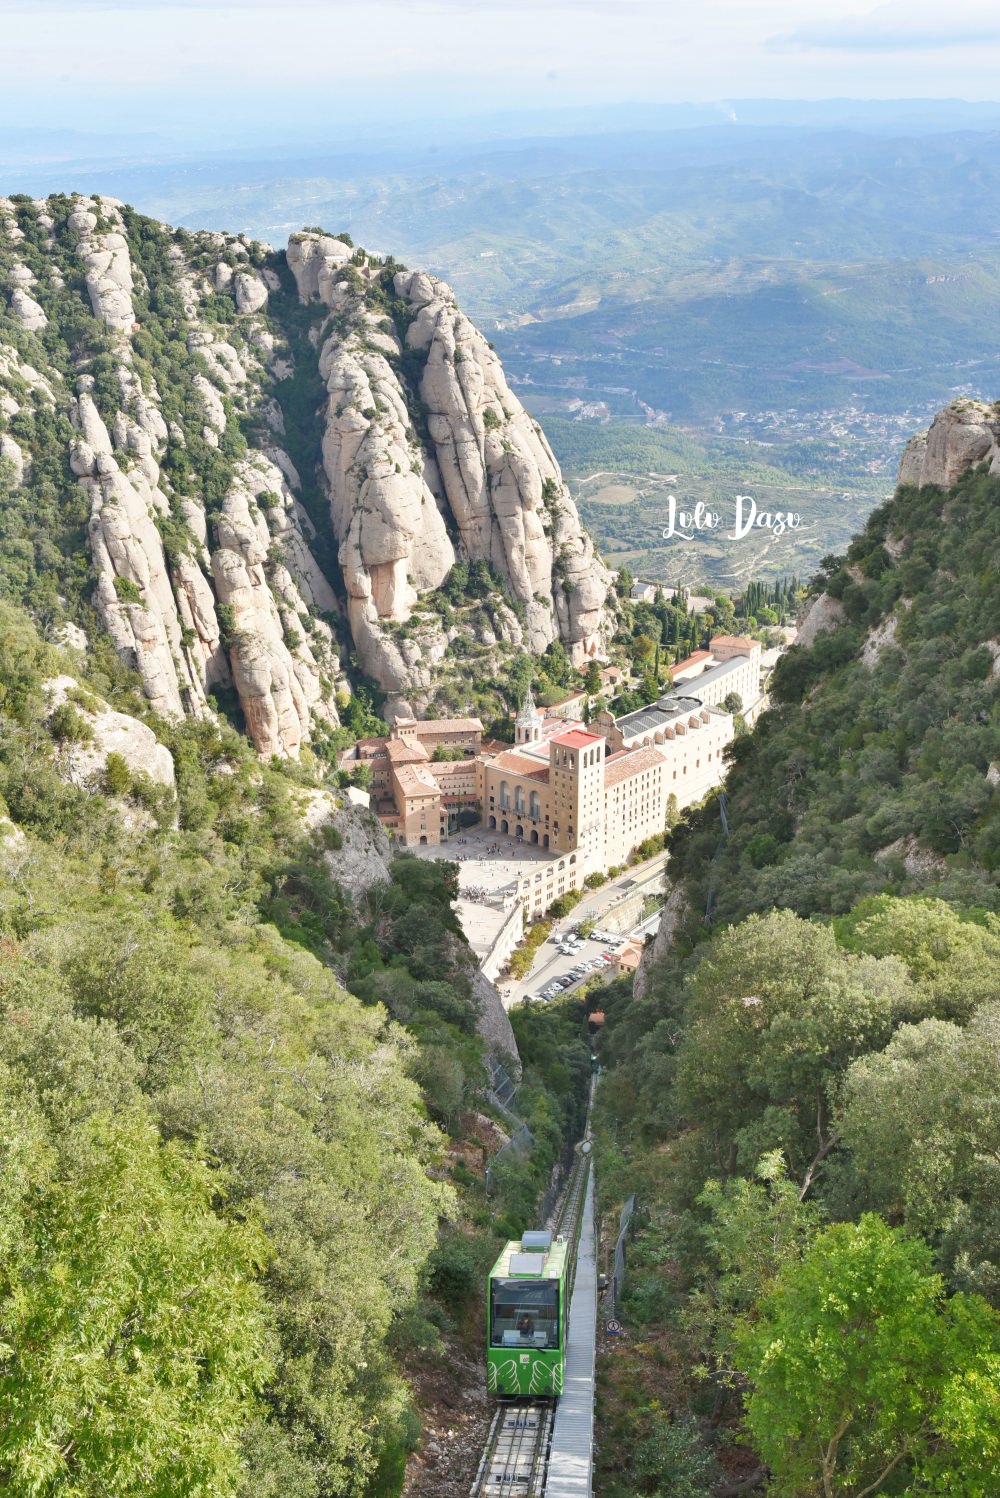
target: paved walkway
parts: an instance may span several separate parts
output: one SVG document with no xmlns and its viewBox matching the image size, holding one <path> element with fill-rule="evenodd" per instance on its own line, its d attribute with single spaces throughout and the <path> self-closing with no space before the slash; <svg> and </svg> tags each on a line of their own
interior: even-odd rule
<svg viewBox="0 0 1000 1498">
<path fill-rule="evenodd" d="M 575 1278 L 571 1299 L 563 1392 L 556 1409 L 544 1498 L 592 1498 L 596 1328 L 597 1317 L 594 1188 L 594 1171 L 590 1169 L 578 1243 Z"/>
</svg>

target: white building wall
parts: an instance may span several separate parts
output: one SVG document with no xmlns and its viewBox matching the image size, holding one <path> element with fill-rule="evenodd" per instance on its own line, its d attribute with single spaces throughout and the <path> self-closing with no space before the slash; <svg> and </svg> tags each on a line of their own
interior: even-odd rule
<svg viewBox="0 0 1000 1498">
<path fill-rule="evenodd" d="M 732 715 L 711 713 L 707 724 L 681 732 L 675 730 L 675 737 L 658 746 L 664 760 L 664 802 L 673 793 L 680 809 L 699 800 L 712 788 L 721 782 L 726 769 L 722 753 L 735 735 Z"/>
</svg>

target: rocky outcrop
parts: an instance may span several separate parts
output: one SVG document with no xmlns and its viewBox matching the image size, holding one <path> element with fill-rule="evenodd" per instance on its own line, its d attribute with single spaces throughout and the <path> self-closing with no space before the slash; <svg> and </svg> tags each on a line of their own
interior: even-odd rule
<svg viewBox="0 0 1000 1498">
<path fill-rule="evenodd" d="M 939 876 L 947 870 L 947 861 L 945 856 L 923 847 L 914 835 L 905 835 L 873 853 L 874 861 L 880 864 L 898 860 L 908 877 L 915 880 L 927 879 Z"/>
<path fill-rule="evenodd" d="M 899 615 L 892 614 L 871 629 L 866 636 L 862 646 L 861 655 L 862 664 L 868 669 L 874 669 L 884 650 L 889 646 L 893 645 L 899 622 Z"/>
<path fill-rule="evenodd" d="M 298 235 L 289 244 L 288 259 L 302 300 L 322 300 L 335 314 L 319 360 L 329 393 L 323 456 L 355 644 L 366 671 L 391 693 L 424 689 L 449 642 L 441 629 L 425 628 L 401 642 L 390 626 L 409 622 L 420 596 L 440 586 L 458 556 L 488 563 L 523 613 L 523 626 L 512 614 L 506 632 L 513 642 L 538 653 L 560 638 L 577 664 L 604 652 L 610 622 L 605 606 L 611 576 L 596 557 L 543 434 L 510 390 L 498 359 L 444 283 L 421 272 L 397 271 L 390 281 L 396 304 L 394 320 L 369 302 L 370 268 L 351 264 L 350 248 L 325 236 Z M 418 399 L 427 415 L 423 436 L 411 419 Z"/>
<path fill-rule="evenodd" d="M 81 692 L 78 681 L 68 676 L 59 676 L 44 683 L 49 715 L 68 701 L 86 727 L 89 736 L 73 743 L 64 751 L 74 780 L 78 783 L 91 779 L 106 768 L 108 755 L 114 753 L 121 757 L 133 774 L 142 774 L 154 782 L 173 789 L 175 785 L 174 762 L 169 750 L 159 742 L 151 729 L 134 717 L 117 711 L 88 692 Z"/>
<path fill-rule="evenodd" d="M 332 638 L 328 624 L 312 620 L 289 566 L 290 558 L 278 542 L 278 556 L 271 558 L 272 532 L 268 524 L 269 507 L 262 511 L 257 501 L 264 494 L 280 494 L 284 486 L 281 472 L 260 453 L 239 464 L 215 525 L 219 543 L 211 558 L 218 602 L 231 611 L 229 653 L 232 675 L 254 743 L 265 754 L 297 754 L 314 718 L 337 724 L 329 687 L 324 694 L 323 665 L 332 665 Z"/>
<path fill-rule="evenodd" d="M 658 963 L 666 958 L 675 933 L 688 908 L 687 898 L 682 886 L 674 886 L 670 890 L 661 915 L 660 923 L 653 941 L 647 944 L 643 951 L 633 979 L 633 996 L 640 999 L 648 990 L 653 970 Z"/>
<path fill-rule="evenodd" d="M 478 1007 L 477 1032 L 485 1042 L 490 1052 L 517 1077 L 520 1073 L 519 1053 L 510 1018 L 494 985 L 477 966 L 473 979 L 473 997 Z"/>
<path fill-rule="evenodd" d="M 82 203 L 68 216 L 67 227 L 77 235 L 77 254 L 84 267 L 87 288 L 94 316 L 111 330 L 119 332 L 131 331 L 135 319 L 132 301 L 133 281 L 128 241 L 125 237 L 117 201 L 100 197 L 89 204 Z"/>
<path fill-rule="evenodd" d="M 983 462 L 989 462 L 991 473 L 1000 473 L 1000 406 L 969 400 L 957 400 L 937 414 L 927 432 L 916 435 L 908 443 L 901 458 L 897 480 L 899 484 L 929 485 L 950 488 L 964 471 Z"/>
<path fill-rule="evenodd" d="M 36 301 L 22 287 L 17 287 L 11 294 L 11 309 L 14 315 L 27 331 L 38 331 L 46 327 L 48 320 L 40 304 Z"/>
<path fill-rule="evenodd" d="M 797 626 L 796 646 L 811 646 L 819 635 L 839 627 L 846 619 L 846 614 L 839 600 L 825 592 L 807 602 L 799 618 Z"/>
<path fill-rule="evenodd" d="M 105 196 L 0 204 L 0 459 L 16 485 L 29 486 L 37 454 L 8 423 L 24 408 L 50 407 L 39 429 L 60 431 L 68 477 L 87 494 L 93 585 L 89 598 L 122 659 L 137 672 L 153 708 L 166 717 L 210 714 L 233 693 L 260 754 L 290 756 L 337 724 L 336 696 L 348 689 L 334 632 L 349 638 L 355 665 L 389 694 L 385 713 L 424 708 L 440 688 L 452 709 L 477 677 L 495 675 L 515 648 L 539 652 L 558 639 L 578 665 L 602 653 L 613 624 L 606 605 L 610 576 L 593 552 L 542 431 L 512 394 L 495 354 L 440 280 L 377 261 L 331 235 L 294 234 L 284 255 L 239 236 L 166 230 Z M 304 360 L 326 384 L 326 404 L 314 429 L 287 384 Z M 25 328 L 66 346 L 37 372 L 16 349 Z M 478 568 L 474 590 L 445 606 L 437 592 L 459 561 Z M 310 311 L 308 328 L 287 313 L 291 282 Z M 76 286 L 80 307 L 67 318 L 67 289 Z"/>
</svg>

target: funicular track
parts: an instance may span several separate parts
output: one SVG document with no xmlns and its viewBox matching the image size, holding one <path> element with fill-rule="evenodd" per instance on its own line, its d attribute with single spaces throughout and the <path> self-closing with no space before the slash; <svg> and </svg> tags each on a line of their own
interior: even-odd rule
<svg viewBox="0 0 1000 1498">
<path fill-rule="evenodd" d="M 560 1419 L 566 1451 L 558 1453 L 557 1402 L 551 1399 L 510 1399 L 499 1402 L 469 1498 L 562 1498 L 563 1493 L 590 1495 L 589 1452 L 584 1486 L 574 1479 L 566 1487 L 560 1478 L 550 1482 L 550 1464 L 565 1467 L 567 1460 L 575 1472 L 581 1467 L 576 1448 L 580 1442 L 579 1422 L 564 1408 Z M 589 1237 L 593 1239 L 590 1132 L 590 1113 L 588 1108 L 587 1126 L 571 1175 L 548 1224 L 554 1234 L 575 1245 L 571 1283 L 575 1286 L 581 1224 L 590 1206 Z M 586 1342 L 589 1337 L 589 1354 L 592 1367 L 596 1295 L 590 1282 L 583 1296 L 595 1300 L 594 1308 L 579 1307 L 571 1295 L 569 1342 L 582 1351 L 586 1362 Z M 593 1270 L 593 1241 L 583 1247 Z M 592 1386 L 590 1424 L 592 1420 Z"/>
</svg>

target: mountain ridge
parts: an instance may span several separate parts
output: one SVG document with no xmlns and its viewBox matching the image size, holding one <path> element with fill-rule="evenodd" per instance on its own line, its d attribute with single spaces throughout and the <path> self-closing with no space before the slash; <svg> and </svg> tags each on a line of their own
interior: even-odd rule
<svg viewBox="0 0 1000 1498">
<path fill-rule="evenodd" d="M 543 434 L 509 390 L 498 360 L 441 281 L 374 258 L 319 230 L 302 230 L 282 253 L 241 236 L 169 230 L 111 198 L 0 199 L 0 279 L 8 292 L 0 311 L 0 459 L 4 463 L 5 541 L 20 565 L 7 571 L 9 593 L 37 610 L 42 594 L 55 623 L 103 628 L 159 713 L 203 715 L 227 700 L 237 707 L 259 753 L 296 756 L 305 742 L 331 734 L 352 683 L 365 676 L 387 697 L 386 713 L 467 703 L 470 677 L 497 675 L 505 657 L 559 642 L 577 664 L 603 650 L 611 622 L 605 606 L 610 577 L 595 557 Z M 446 601 L 438 591 L 459 561 L 474 569 L 473 586 Z M 85 577 L 79 549 L 86 537 L 91 578 Z M 55 597 L 42 578 L 58 573 Z"/>
</svg>

